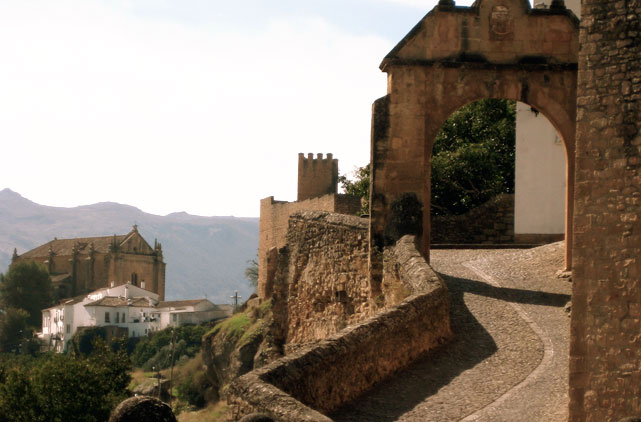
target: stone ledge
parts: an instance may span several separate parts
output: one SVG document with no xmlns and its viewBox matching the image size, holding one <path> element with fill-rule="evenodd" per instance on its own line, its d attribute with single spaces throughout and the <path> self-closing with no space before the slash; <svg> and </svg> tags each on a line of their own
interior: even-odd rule
<svg viewBox="0 0 641 422">
<path fill-rule="evenodd" d="M 357 229 L 368 230 L 368 220 L 355 216 L 343 214 L 333 213 L 322 211 L 299 211 L 290 216 L 290 220 L 297 220 L 316 221 L 320 223 L 331 225 L 348 227 Z"/>
</svg>

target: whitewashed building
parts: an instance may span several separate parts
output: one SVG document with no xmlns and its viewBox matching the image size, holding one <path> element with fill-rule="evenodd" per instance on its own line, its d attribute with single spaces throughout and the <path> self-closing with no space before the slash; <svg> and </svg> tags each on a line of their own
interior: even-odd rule
<svg viewBox="0 0 641 422">
<path fill-rule="evenodd" d="M 42 331 L 39 336 L 47 347 L 58 352 L 66 350 L 69 341 L 78 330 L 87 327 L 108 327 L 114 335 L 125 335 L 129 337 L 139 337 L 172 326 L 200 323 L 222 318 L 231 315 L 231 306 L 218 306 L 205 299 L 158 302 L 158 294 L 130 284 L 115 287 L 99 289 L 86 295 L 69 299 L 42 311 Z"/>
</svg>

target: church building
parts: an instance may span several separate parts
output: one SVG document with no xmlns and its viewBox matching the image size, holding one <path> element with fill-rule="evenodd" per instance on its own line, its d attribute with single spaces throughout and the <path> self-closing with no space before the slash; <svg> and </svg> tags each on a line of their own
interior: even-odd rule
<svg viewBox="0 0 641 422">
<path fill-rule="evenodd" d="M 68 239 L 56 239 L 20 255 L 15 250 L 11 264 L 22 261 L 33 261 L 43 263 L 52 279 L 56 299 L 68 298 L 89 293 L 98 289 L 119 286 L 127 283 L 158 294 L 158 299 L 162 301 L 165 296 L 165 268 L 161 244 L 155 241 L 153 249 L 139 233 L 135 224 L 132 231 L 124 235 Z"/>
</svg>

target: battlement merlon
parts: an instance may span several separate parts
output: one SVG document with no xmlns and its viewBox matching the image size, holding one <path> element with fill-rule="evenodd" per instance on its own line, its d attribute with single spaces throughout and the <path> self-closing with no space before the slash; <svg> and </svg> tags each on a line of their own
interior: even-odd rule
<svg viewBox="0 0 641 422">
<path fill-rule="evenodd" d="M 338 160 L 333 158 L 333 154 L 329 153 L 324 158 L 322 153 L 318 153 L 315 159 L 313 154 L 309 153 L 306 158 L 304 153 L 299 153 L 298 172 L 298 190 L 297 201 L 320 197 L 328 194 L 337 193 L 338 189 Z"/>
</svg>

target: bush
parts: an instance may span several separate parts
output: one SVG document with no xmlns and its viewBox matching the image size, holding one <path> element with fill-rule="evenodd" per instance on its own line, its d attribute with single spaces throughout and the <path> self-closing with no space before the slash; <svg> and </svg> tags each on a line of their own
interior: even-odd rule
<svg viewBox="0 0 641 422">
<path fill-rule="evenodd" d="M 93 354 L 86 356 L 49 354 L 30 359 L 19 359 L 13 362 L 6 360 L 0 361 L 0 422 L 8 421 L 61 422 L 107 422 L 111 409 L 126 396 L 126 389 L 130 380 L 130 363 L 124 351 L 115 352 L 99 339 L 93 346 Z"/>
<path fill-rule="evenodd" d="M 142 368 L 148 371 L 154 366 L 158 369 L 164 369 L 170 367 L 172 330 L 176 332 L 176 345 L 174 355 L 174 362 L 178 362 L 182 356 L 193 357 L 200 351 L 202 341 L 202 337 L 208 328 L 206 325 L 192 325 L 165 329 L 154 333 L 149 337 L 141 339 L 136 345 L 131 356 L 134 366 Z"/>
<path fill-rule="evenodd" d="M 200 408 L 204 407 L 206 403 L 205 396 L 205 391 L 209 384 L 204 373 L 188 375 L 182 383 L 177 386 L 177 395 L 180 400 L 184 401 L 193 406 Z"/>
</svg>

